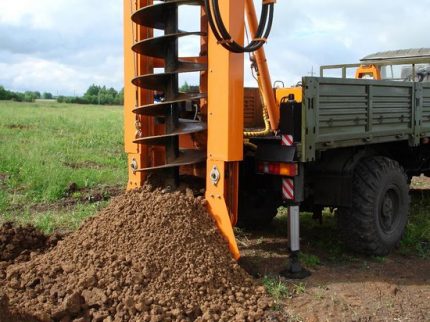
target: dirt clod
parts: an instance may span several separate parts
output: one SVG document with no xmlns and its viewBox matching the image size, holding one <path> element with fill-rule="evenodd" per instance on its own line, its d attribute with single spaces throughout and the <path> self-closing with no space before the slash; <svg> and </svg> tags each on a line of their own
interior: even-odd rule
<svg viewBox="0 0 430 322">
<path fill-rule="evenodd" d="M 267 299 L 264 290 L 256 286 L 250 276 L 232 259 L 225 241 L 220 235 L 213 220 L 208 214 L 202 198 L 194 198 L 191 193 L 167 192 L 146 187 L 115 198 L 108 207 L 82 225 L 80 229 L 59 242 L 56 247 L 46 253 L 35 256 L 28 262 L 14 264 L 6 268 L 7 278 L 0 282 L 7 296 L 11 307 L 18 307 L 42 321 L 245 321 L 277 321 L 270 309 L 271 301 Z"/>
</svg>

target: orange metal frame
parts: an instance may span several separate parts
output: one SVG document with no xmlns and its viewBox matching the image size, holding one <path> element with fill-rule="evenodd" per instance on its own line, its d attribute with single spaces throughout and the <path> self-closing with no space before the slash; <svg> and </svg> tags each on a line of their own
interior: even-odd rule
<svg viewBox="0 0 430 322">
<path fill-rule="evenodd" d="M 243 86 L 244 70 L 244 55 L 231 53 L 218 44 L 212 32 L 208 32 L 208 37 L 202 37 L 201 46 L 203 55 L 208 51 L 208 71 L 203 73 L 201 77 L 201 90 L 208 93 L 208 100 L 202 100 L 201 107 L 203 117 L 207 117 L 208 126 L 207 143 L 207 161 L 206 176 L 206 198 L 208 202 L 208 209 L 228 243 L 234 259 L 240 256 L 232 226 L 237 222 L 237 212 L 239 163 L 243 158 L 243 124 L 244 90 Z M 144 136 L 152 134 L 158 130 L 149 117 L 139 116 L 132 112 L 135 107 L 153 103 L 153 92 L 133 86 L 131 81 L 135 76 L 152 73 L 154 68 L 163 67 L 163 61 L 139 55 L 135 55 L 131 49 L 135 42 L 152 36 L 152 29 L 137 26 L 132 22 L 131 17 L 134 11 L 145 6 L 153 4 L 153 0 L 124 0 L 124 122 L 125 150 L 128 155 L 129 164 L 134 163 L 137 168 L 144 168 L 158 159 L 163 152 L 141 145 L 133 143 L 136 137 L 136 132 L 140 130 Z M 245 0 L 230 0 L 220 2 L 220 9 L 229 31 L 237 41 L 244 41 L 244 22 Z M 145 180 L 145 172 L 135 172 L 129 167 L 129 174 L 128 189 L 132 189 L 142 186 Z M 202 31 L 208 30 L 207 22 L 204 10 L 202 10 Z M 219 174 L 219 178 L 216 182 L 211 179 L 211 175 L 214 168 Z M 190 141 L 185 138 L 181 139 L 181 145 L 189 145 Z M 206 138 L 200 138 L 201 144 L 206 145 Z"/>
<path fill-rule="evenodd" d="M 210 31 L 208 41 L 208 140 L 208 147 L 206 195 L 210 212 L 215 219 L 220 230 L 227 239 L 234 258 L 238 259 L 240 255 L 236 242 L 232 226 L 237 220 L 237 206 L 239 184 L 238 180 L 239 174 L 239 163 L 243 158 L 243 127 L 244 89 L 243 85 L 244 79 L 244 55 L 231 53 L 218 44 L 214 35 Z M 244 41 L 244 0 L 220 1 L 220 9 L 227 28 L 236 41 Z M 219 181 L 215 183 L 211 177 L 211 172 L 216 169 L 219 174 Z"/>
<path fill-rule="evenodd" d="M 152 30 L 148 28 L 138 27 L 134 25 L 131 19 L 132 13 L 138 8 L 152 4 L 153 0 L 135 0 L 137 1 L 124 0 L 124 84 L 124 129 L 125 151 L 128 155 L 128 165 L 135 161 L 138 168 L 145 167 L 149 164 L 148 156 L 150 152 L 148 147 L 133 143 L 136 137 L 136 131 L 142 131 L 144 135 L 148 135 L 152 127 L 150 118 L 134 114 L 133 109 L 138 106 L 151 103 L 154 97 L 150 91 L 138 88 L 130 82 L 135 76 L 149 73 L 153 70 L 154 62 L 152 58 L 141 56 L 138 59 L 131 49 L 134 43 L 140 38 L 148 37 L 152 34 Z M 133 172 L 129 165 L 129 178 L 127 188 L 132 189 L 143 186 L 145 178 L 145 174 L 141 172 Z"/>
</svg>

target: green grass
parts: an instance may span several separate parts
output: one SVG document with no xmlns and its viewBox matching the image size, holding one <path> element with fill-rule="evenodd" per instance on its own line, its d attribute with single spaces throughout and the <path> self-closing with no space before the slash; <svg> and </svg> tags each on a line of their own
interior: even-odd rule
<svg viewBox="0 0 430 322">
<path fill-rule="evenodd" d="M 78 221 L 96 211 L 94 205 L 80 205 L 75 209 L 58 216 L 48 211 L 34 218 L 33 214 L 21 209 L 27 209 L 29 205 L 41 203 L 54 203 L 66 196 L 69 185 L 74 182 L 79 189 L 92 189 L 101 186 L 124 185 L 127 179 L 126 157 L 123 151 L 123 112 L 121 107 L 106 107 L 74 105 L 51 103 L 21 103 L 0 101 L 0 216 L 5 220 L 15 217 L 20 223 L 33 218 L 29 221 L 49 230 L 62 223 L 62 218 L 72 226 L 76 226 L 74 218 Z"/>
<path fill-rule="evenodd" d="M 93 215 L 102 208 L 106 206 L 107 202 L 96 202 L 98 203 L 86 204 L 78 204 L 72 208 L 61 210 L 55 210 L 38 213 L 32 213 L 28 211 L 24 212 L 19 215 L 8 213 L 10 214 L 3 215 L 3 221 L 12 221 L 18 224 L 26 225 L 29 224 L 37 228 L 47 234 L 50 234 L 57 230 L 64 230 L 68 231 L 77 229 L 85 219 Z"/>
<path fill-rule="evenodd" d="M 288 281 L 283 280 L 279 277 L 269 276 L 265 276 L 262 281 L 263 284 L 268 294 L 273 298 L 274 302 L 274 310 L 279 309 L 283 301 L 288 298 L 292 298 L 293 296 L 302 294 L 306 292 L 306 284 L 302 283 L 303 282 L 295 283 Z"/>
<path fill-rule="evenodd" d="M 309 268 L 314 268 L 321 264 L 320 261 L 319 257 L 315 255 L 303 252 L 300 252 L 299 257 L 300 262 L 304 265 Z"/>
<path fill-rule="evenodd" d="M 404 254 L 415 254 L 424 258 L 430 258 L 430 197 L 423 195 L 414 195 L 412 199 L 410 216 L 406 230 L 400 246 L 400 251 Z"/>
<path fill-rule="evenodd" d="M 273 299 L 272 310 L 279 311 L 283 309 L 283 301 L 287 298 L 291 298 L 293 294 L 289 288 L 279 277 L 265 276 L 262 281 L 263 284 L 267 292 Z"/>
</svg>

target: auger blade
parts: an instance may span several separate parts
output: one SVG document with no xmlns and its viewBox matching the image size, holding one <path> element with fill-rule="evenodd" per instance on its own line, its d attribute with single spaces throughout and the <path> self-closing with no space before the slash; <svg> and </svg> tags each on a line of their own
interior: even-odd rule
<svg viewBox="0 0 430 322">
<path fill-rule="evenodd" d="M 168 18 L 166 14 L 167 10 L 177 7 L 181 5 L 197 5 L 201 6 L 204 2 L 201 0 L 175 0 L 171 1 L 155 4 L 145 7 L 135 12 L 132 16 L 132 20 L 136 23 L 143 26 L 156 29 L 160 29 L 164 30 L 168 22 L 167 20 Z"/>
<path fill-rule="evenodd" d="M 204 35 L 200 32 L 182 32 L 178 33 L 170 34 L 167 35 L 151 38 L 146 39 L 135 44 L 132 48 L 133 51 L 140 54 L 152 57 L 159 58 L 164 58 L 166 55 L 166 51 L 171 43 L 182 37 L 191 36 L 200 36 Z"/>
<path fill-rule="evenodd" d="M 140 115 L 155 116 L 164 116 L 168 114 L 172 105 L 173 104 L 177 104 L 184 103 L 191 100 L 197 100 L 202 99 L 207 97 L 207 93 L 180 93 L 175 99 L 158 103 L 150 104 L 137 107 L 133 110 L 133 112 Z"/>
<path fill-rule="evenodd" d="M 149 171 L 165 169 L 169 169 L 166 181 L 174 185 L 178 183 L 179 173 L 178 167 L 197 163 L 205 160 L 206 153 L 196 150 L 186 150 L 180 151 L 179 144 L 179 136 L 200 132 L 206 130 L 206 124 L 194 121 L 179 119 L 184 103 L 206 97 L 206 94 L 196 93 L 179 93 L 178 75 L 181 73 L 202 72 L 207 70 L 207 62 L 195 56 L 195 59 L 185 58 L 181 60 L 178 56 L 179 38 L 194 36 L 205 36 L 203 32 L 186 32 L 178 29 L 178 6 L 183 5 L 202 5 L 202 0 L 170 0 L 144 7 L 133 14 L 132 19 L 135 23 L 150 28 L 164 29 L 164 35 L 144 39 L 134 44 L 131 48 L 136 54 L 163 60 L 164 72 L 139 75 L 132 80 L 133 84 L 143 89 L 164 92 L 165 101 L 136 107 L 133 112 L 140 115 L 163 118 L 165 126 L 165 133 L 157 135 L 137 138 L 133 143 L 147 145 L 160 145 L 165 147 L 164 160 L 166 164 L 144 168 L 137 171 Z"/>
<path fill-rule="evenodd" d="M 202 151 L 190 149 L 180 150 L 179 155 L 173 162 L 162 165 L 144 168 L 136 169 L 135 172 L 139 172 L 159 170 L 178 167 L 183 166 L 190 165 L 203 162 L 206 160 L 206 152 Z"/>
<path fill-rule="evenodd" d="M 196 121 L 184 120 L 179 120 L 178 124 L 174 131 L 167 133 L 154 136 L 144 137 L 136 139 L 134 143 L 150 145 L 164 145 L 170 137 L 175 136 L 196 133 L 201 132 L 207 130 L 207 125 L 204 123 Z"/>
<path fill-rule="evenodd" d="M 169 72 L 154 74 L 149 74 L 136 77 L 132 81 L 133 84 L 139 87 L 146 89 L 162 91 L 167 91 L 167 89 L 170 84 L 174 79 L 178 73 L 197 72 L 206 70 L 206 64 L 190 63 L 179 63 L 178 68 L 173 72 Z"/>
</svg>

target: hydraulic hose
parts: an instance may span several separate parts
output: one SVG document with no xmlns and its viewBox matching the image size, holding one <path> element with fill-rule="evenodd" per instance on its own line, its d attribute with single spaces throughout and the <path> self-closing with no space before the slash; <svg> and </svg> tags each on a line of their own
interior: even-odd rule
<svg viewBox="0 0 430 322">
<path fill-rule="evenodd" d="M 206 10 L 209 24 L 219 44 L 231 52 L 238 53 L 253 52 L 261 48 L 266 42 L 270 34 L 273 25 L 274 9 L 275 0 L 263 0 L 260 20 L 255 37 L 246 47 L 242 46 L 232 39 L 232 37 L 227 30 L 221 16 L 218 0 L 204 0 Z"/>
<path fill-rule="evenodd" d="M 260 100 L 262 104 L 262 115 L 264 123 L 264 129 L 251 130 L 245 129 L 244 133 L 244 137 L 246 138 L 261 137 L 269 135 L 271 133 L 271 129 L 268 112 L 266 102 L 265 102 L 263 93 L 261 89 L 262 87 L 259 78 L 259 76 L 254 76 L 254 73 L 253 76 L 257 81 L 258 83 L 259 94 Z M 250 68 L 253 69 L 253 67 Z"/>
</svg>

